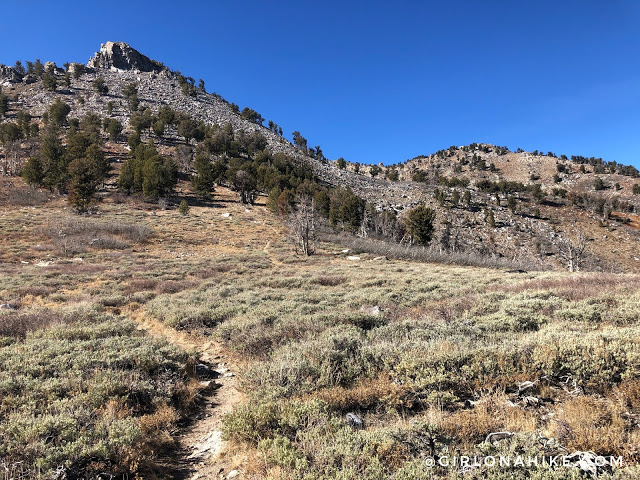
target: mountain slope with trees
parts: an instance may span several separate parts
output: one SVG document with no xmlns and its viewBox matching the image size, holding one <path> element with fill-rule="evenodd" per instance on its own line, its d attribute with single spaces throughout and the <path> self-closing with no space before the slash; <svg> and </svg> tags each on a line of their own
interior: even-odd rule
<svg viewBox="0 0 640 480">
<path fill-rule="evenodd" d="M 249 107 L 241 108 L 217 94 L 207 92 L 203 81 L 188 77 L 142 55 L 124 43 L 107 42 L 86 65 L 68 62 L 63 68 L 37 60 L 0 68 L 3 90 L 0 99 L 3 117 L 0 127 L 0 167 L 5 174 L 22 174 L 30 183 L 68 194 L 79 212 L 88 210 L 96 193 L 114 188 L 151 198 L 162 198 L 172 194 L 180 179 L 188 179 L 195 195 L 203 200 L 212 198 L 215 183 L 234 187 L 243 202 L 251 203 L 257 194 L 269 195 L 268 206 L 283 216 L 291 214 L 300 198 L 311 195 L 318 213 L 333 227 L 361 236 L 406 244 L 417 243 L 406 227 L 407 211 L 421 206 L 435 210 L 430 246 L 440 251 L 498 257 L 552 267 L 635 270 L 640 262 L 637 246 L 640 203 L 640 181 L 636 168 L 589 157 L 557 155 L 552 152 L 511 152 L 505 147 L 482 144 L 454 147 L 392 165 L 364 165 L 325 158 L 320 146 L 312 147 L 299 131 L 292 132 L 292 143 L 283 136 L 282 128 Z M 580 242 L 588 242 L 581 259 L 568 260 Z M 97 149 L 106 153 L 103 159 Z"/>
</svg>

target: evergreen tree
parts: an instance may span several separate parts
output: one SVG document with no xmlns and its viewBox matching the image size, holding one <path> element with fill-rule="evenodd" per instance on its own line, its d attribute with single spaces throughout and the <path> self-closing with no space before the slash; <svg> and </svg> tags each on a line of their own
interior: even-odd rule
<svg viewBox="0 0 640 480">
<path fill-rule="evenodd" d="M 158 138 L 162 140 L 165 130 L 166 126 L 164 122 L 162 120 L 158 119 L 152 123 L 152 129 L 154 133 Z"/>
<path fill-rule="evenodd" d="M 68 202 L 80 213 L 86 212 L 91 204 L 95 193 L 101 180 L 101 175 L 100 168 L 93 159 L 86 157 L 82 157 L 72 160 L 68 167 L 69 180 L 68 185 Z"/>
<path fill-rule="evenodd" d="M 117 120 L 111 119 L 108 124 L 107 128 L 107 132 L 111 141 L 117 141 L 119 136 L 122 132 L 123 128 L 122 124 Z"/>
<path fill-rule="evenodd" d="M 14 70 L 19 74 L 17 75 L 24 76 L 26 73 L 26 71 L 20 60 L 17 60 L 14 65 Z"/>
<path fill-rule="evenodd" d="M 452 195 L 451 200 L 451 201 L 454 206 L 458 206 L 460 200 L 460 196 L 458 191 L 456 190 L 455 189 Z"/>
<path fill-rule="evenodd" d="M 0 85 L 0 116 L 4 116 L 8 110 L 9 108 L 9 97 L 2 92 L 2 88 Z"/>
<path fill-rule="evenodd" d="M 43 85 L 48 91 L 52 91 L 52 92 L 56 91 L 57 87 L 57 81 L 55 75 L 51 73 L 46 73 L 43 77 Z"/>
<path fill-rule="evenodd" d="M 105 80 L 103 77 L 99 77 L 94 80 L 92 84 L 94 89 L 98 94 L 102 96 L 107 95 L 109 90 Z"/>
<path fill-rule="evenodd" d="M 189 144 L 191 139 L 195 138 L 197 135 L 198 123 L 194 120 L 187 118 L 179 122 L 177 131 L 179 135 L 185 138 L 185 143 Z"/>
<path fill-rule="evenodd" d="M 43 75 L 45 71 L 44 69 L 44 65 L 42 63 L 40 59 L 36 59 L 35 63 L 33 65 L 33 73 L 38 77 L 42 78 Z"/>
<path fill-rule="evenodd" d="M 42 182 L 44 186 L 53 191 L 55 189 L 62 193 L 66 190 L 67 178 L 67 169 L 68 161 L 64 147 L 59 138 L 56 130 L 50 128 L 45 133 L 41 141 L 40 149 L 38 153 L 40 162 L 42 166 L 43 178 Z"/>
<path fill-rule="evenodd" d="M 464 204 L 468 207 L 470 206 L 471 202 L 471 194 L 469 190 L 465 190 L 463 197 Z"/>
<path fill-rule="evenodd" d="M 203 198 L 208 198 L 214 183 L 213 170 L 213 166 L 210 158 L 206 155 L 201 154 L 196 156 L 193 166 L 197 174 L 191 177 L 192 188 L 197 195 Z"/>
<path fill-rule="evenodd" d="M 177 182 L 177 167 L 171 159 L 160 156 L 152 143 L 147 144 L 139 144 L 135 149 L 134 155 L 127 160 L 121 169 L 118 181 L 119 188 L 129 193 L 141 193 L 147 197 L 156 198 L 169 194 Z"/>
<path fill-rule="evenodd" d="M 49 106 L 48 113 L 48 118 L 51 123 L 55 126 L 61 126 L 67 121 L 67 117 L 71 110 L 70 106 L 64 102 L 58 99 Z"/>
<path fill-rule="evenodd" d="M 293 135 L 293 140 L 295 145 L 304 151 L 308 150 L 307 149 L 307 140 L 303 137 L 302 136 L 299 131 L 294 131 L 292 135 Z"/>
<path fill-rule="evenodd" d="M 364 201 L 352 192 L 350 189 L 338 188 L 332 192 L 329 216 L 330 223 L 334 226 L 339 226 L 353 233 L 357 231 L 361 226 L 364 210 Z"/>
<path fill-rule="evenodd" d="M 485 218 L 489 227 L 491 228 L 495 228 L 496 224 L 495 223 L 495 219 L 493 211 L 487 208 L 485 210 Z"/>
<path fill-rule="evenodd" d="M 244 170 L 238 170 L 235 174 L 233 180 L 233 185 L 236 190 L 240 192 L 241 201 L 246 204 L 249 203 L 253 204 L 256 187 L 256 182 L 254 177 L 248 172 Z"/>
<path fill-rule="evenodd" d="M 422 204 L 415 207 L 408 212 L 405 222 L 407 231 L 413 238 L 416 243 L 420 245 L 428 245 L 433 236 L 434 230 L 435 211 Z"/>
<path fill-rule="evenodd" d="M 36 156 L 29 159 L 26 163 L 22 169 L 21 176 L 29 185 L 36 186 L 42 185 L 44 180 L 44 173 L 42 164 L 39 157 Z"/>
<path fill-rule="evenodd" d="M 189 213 L 190 209 L 190 208 L 186 200 L 187 199 L 182 199 L 182 201 L 180 202 L 178 210 L 181 215 L 185 216 Z"/>
<path fill-rule="evenodd" d="M 270 191 L 268 197 L 266 205 L 269 210 L 273 213 L 278 213 L 278 201 L 279 197 L 282 192 L 279 187 L 273 187 Z"/>
<path fill-rule="evenodd" d="M 138 89 L 137 84 L 132 82 L 133 83 L 129 83 L 124 87 L 123 92 L 124 96 L 128 98 L 134 95 L 137 95 L 138 91 Z"/>
</svg>

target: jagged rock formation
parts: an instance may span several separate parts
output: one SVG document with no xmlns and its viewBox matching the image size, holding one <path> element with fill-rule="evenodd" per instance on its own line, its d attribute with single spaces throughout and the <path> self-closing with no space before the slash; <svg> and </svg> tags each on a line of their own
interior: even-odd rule
<svg viewBox="0 0 640 480">
<path fill-rule="evenodd" d="M 98 69 L 109 69 L 113 71 L 123 71 L 130 70 L 140 72 L 152 72 L 159 73 L 164 71 L 168 72 L 168 68 L 163 65 L 159 62 L 152 60 L 123 42 L 108 42 L 101 45 L 100 51 L 95 54 L 89 61 L 87 67 Z"/>
<path fill-rule="evenodd" d="M 22 80 L 22 76 L 16 72 L 14 68 L 4 65 L 0 64 L 0 84 L 5 84 L 19 82 Z"/>
</svg>

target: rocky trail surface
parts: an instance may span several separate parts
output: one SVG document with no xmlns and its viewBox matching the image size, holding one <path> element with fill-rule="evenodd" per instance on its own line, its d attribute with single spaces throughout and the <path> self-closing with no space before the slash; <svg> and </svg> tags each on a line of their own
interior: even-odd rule
<svg viewBox="0 0 640 480">
<path fill-rule="evenodd" d="M 203 388 L 199 394 L 198 405 L 194 415 L 184 425 L 178 436 L 179 445 L 174 451 L 160 459 L 159 465 L 173 478 L 188 480 L 222 478 L 222 479 L 240 477 L 241 471 L 237 465 L 232 465 L 222 457 L 227 444 L 222 438 L 223 417 L 232 411 L 235 406 L 242 401 L 242 394 L 236 387 L 237 379 L 232 368 L 231 360 L 224 347 L 214 340 L 179 331 L 155 320 L 142 313 L 138 313 L 133 317 L 141 329 L 148 334 L 163 339 L 184 350 L 197 352 L 199 361 L 196 367 L 196 375 Z"/>
</svg>

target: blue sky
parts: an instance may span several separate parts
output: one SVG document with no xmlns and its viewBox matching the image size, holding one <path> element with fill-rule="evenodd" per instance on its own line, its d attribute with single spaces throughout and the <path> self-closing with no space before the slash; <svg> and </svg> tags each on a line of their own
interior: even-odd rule
<svg viewBox="0 0 640 480">
<path fill-rule="evenodd" d="M 320 145 L 327 157 L 367 163 L 393 163 L 453 145 L 486 142 L 516 148 L 592 156 L 640 166 L 640 2 L 636 0 L 554 0 L 522 1 L 506 0 L 394 1 L 262 1 L 122 2 L 36 1 L 4 2 L 0 19 L 0 63 L 13 64 L 17 58 L 86 62 L 105 40 L 123 41 L 186 75 L 205 80 L 207 88 L 242 106 L 248 106 L 282 126 L 287 135 L 298 129 L 312 146 Z"/>
</svg>

